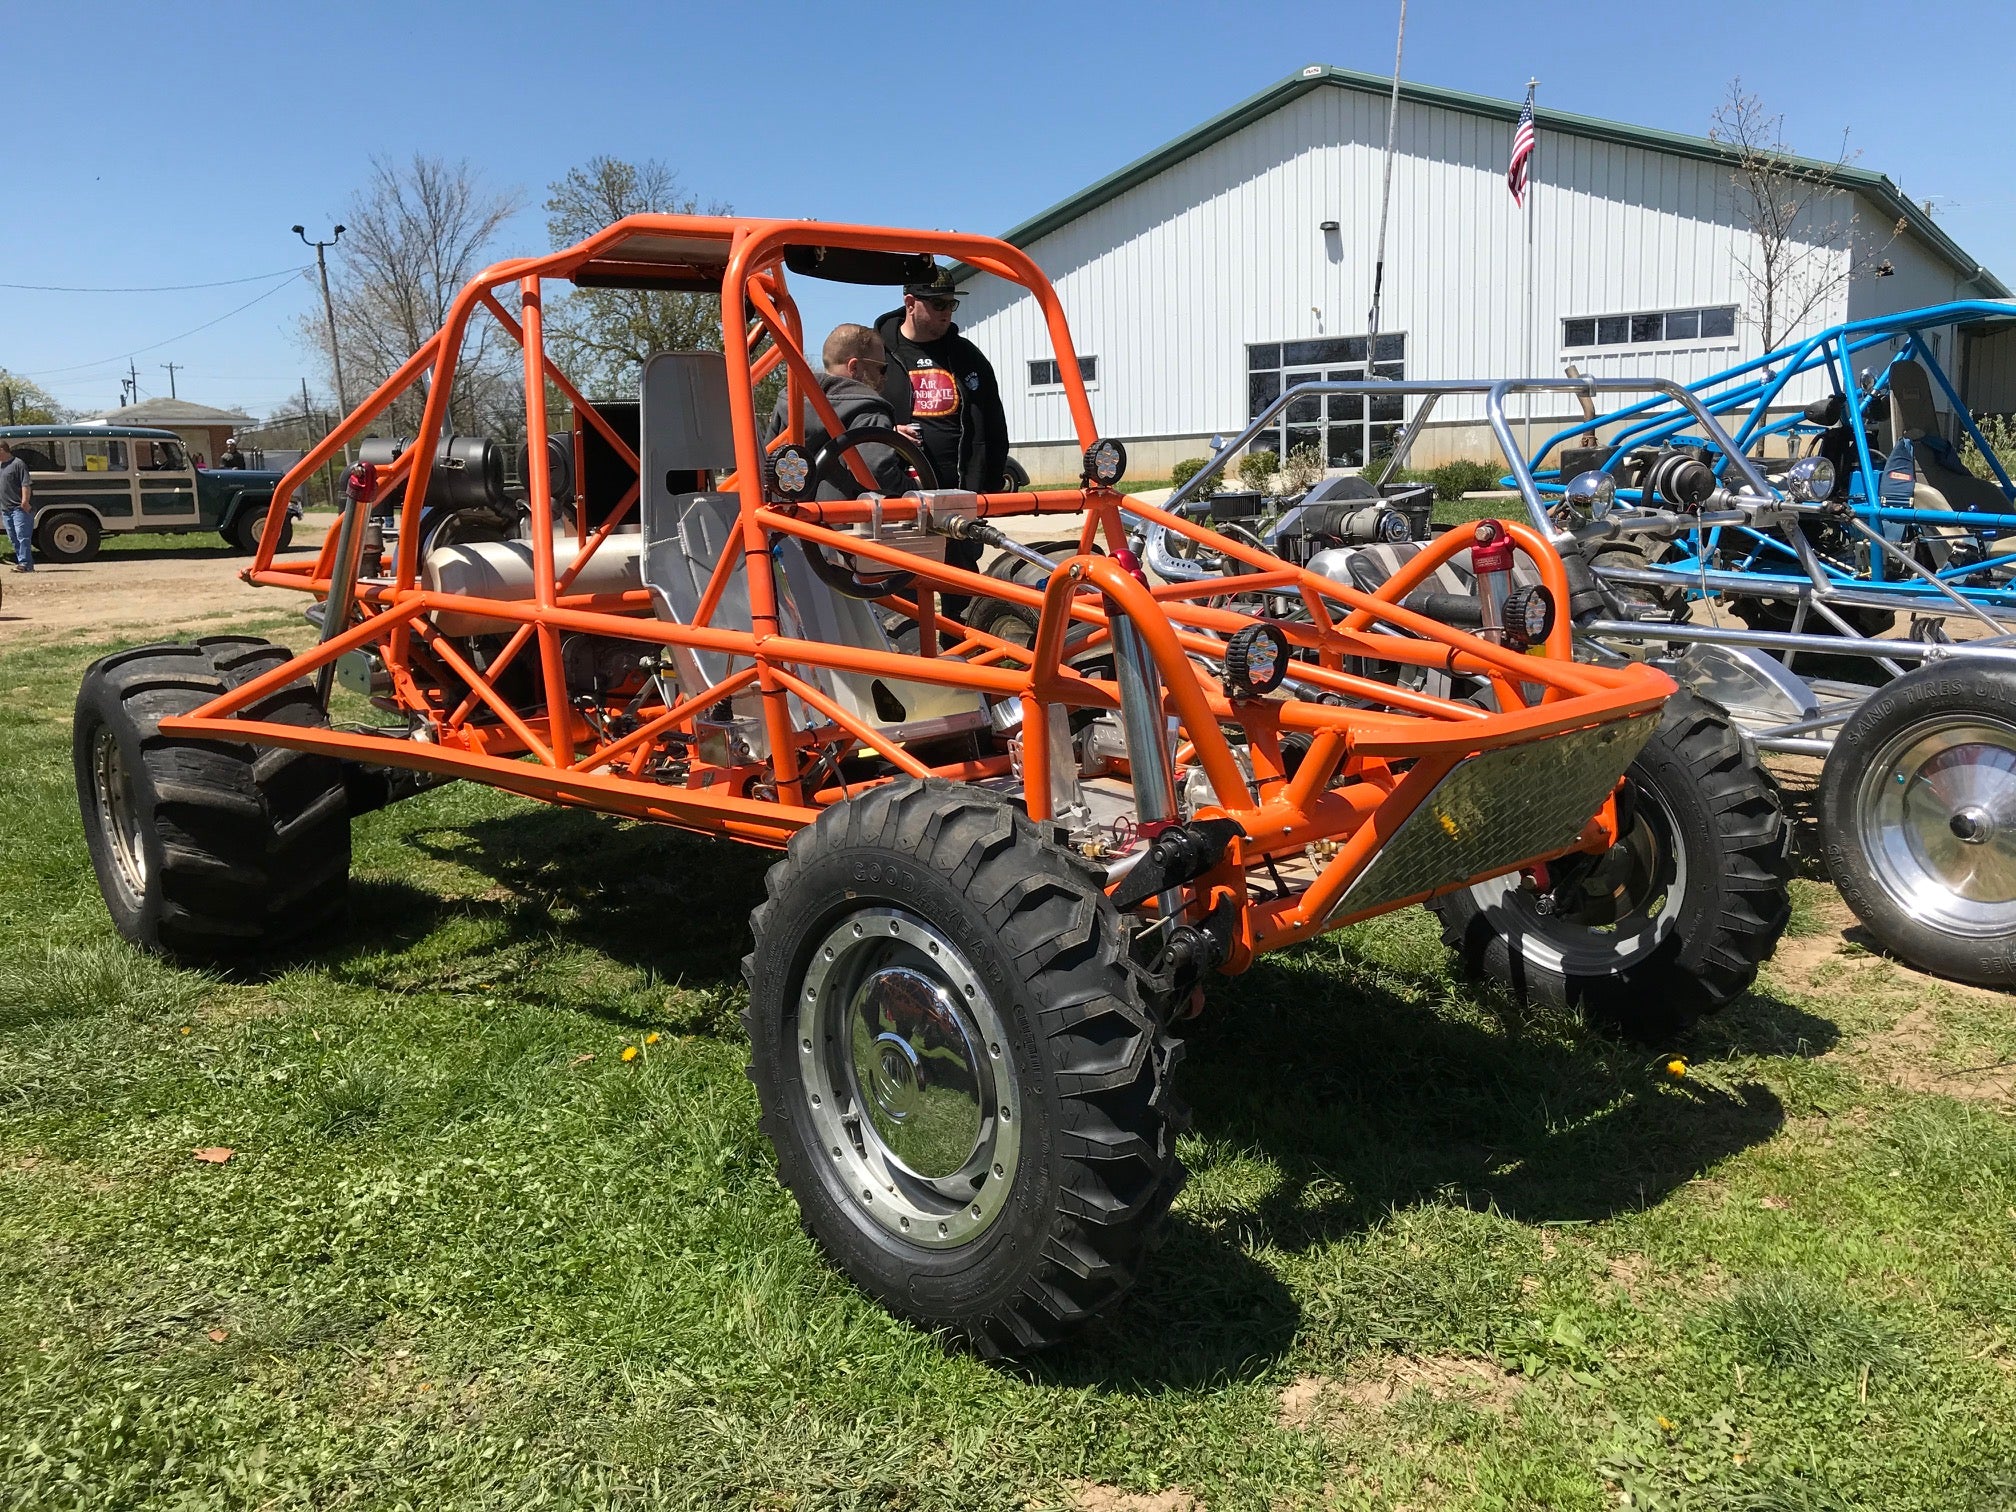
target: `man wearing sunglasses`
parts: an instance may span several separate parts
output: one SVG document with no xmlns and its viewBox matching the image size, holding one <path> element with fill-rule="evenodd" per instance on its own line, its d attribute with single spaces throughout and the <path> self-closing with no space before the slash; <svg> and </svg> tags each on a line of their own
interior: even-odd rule
<svg viewBox="0 0 2016 1512">
<path fill-rule="evenodd" d="M 881 391 L 888 366 L 882 340 L 870 329 L 860 324 L 841 324 L 829 334 L 822 349 L 821 386 L 844 430 L 895 428 L 897 411 Z M 916 486 L 907 465 L 888 447 L 864 444 L 857 453 L 884 494 L 900 494 Z M 804 403 L 804 434 L 807 455 L 815 458 L 832 437 L 809 400 Z M 855 497 L 860 491 L 843 465 L 834 467 L 830 480 L 820 482 L 819 498 Z M 788 427 L 788 393 L 780 393 L 765 438 L 766 443 Z"/>
<path fill-rule="evenodd" d="M 982 351 L 959 333 L 953 317 L 959 303 L 958 288 L 947 269 L 940 267 L 928 281 L 905 285 L 903 307 L 881 316 L 874 325 L 890 359 L 882 390 L 901 420 L 909 422 L 944 488 L 992 492 L 1002 490 L 1009 447 L 1006 416 L 994 370 Z M 949 541 L 947 561 L 977 571 L 981 550 L 978 542 Z M 946 595 L 943 606 L 948 616 L 960 617 L 968 601 L 963 595 Z"/>
</svg>

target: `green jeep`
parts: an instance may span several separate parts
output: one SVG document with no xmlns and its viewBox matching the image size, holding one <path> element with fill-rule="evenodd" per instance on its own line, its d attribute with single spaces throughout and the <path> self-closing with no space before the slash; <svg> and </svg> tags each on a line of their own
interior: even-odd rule
<svg viewBox="0 0 2016 1512">
<path fill-rule="evenodd" d="M 257 548 L 271 500 L 283 474 L 264 470 L 195 468 L 181 439 L 168 430 L 98 425 L 0 425 L 0 435 L 30 467 L 36 554 L 54 564 L 93 559 L 105 532 L 185 533 L 212 530 L 248 554 Z M 289 501 L 278 549 L 287 549 L 302 508 L 297 496 Z"/>
</svg>

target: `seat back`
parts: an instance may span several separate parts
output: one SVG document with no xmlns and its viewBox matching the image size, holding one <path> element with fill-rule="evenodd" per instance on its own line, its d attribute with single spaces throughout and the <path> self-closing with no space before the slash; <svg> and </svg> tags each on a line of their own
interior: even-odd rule
<svg viewBox="0 0 2016 1512">
<path fill-rule="evenodd" d="M 643 578 L 660 618 L 691 624 L 716 567 L 740 528 L 740 502 L 736 494 L 676 491 L 694 470 L 722 473 L 735 467 L 732 418 L 729 413 L 725 359 L 717 352 L 657 353 L 644 364 L 640 397 L 640 509 L 644 539 Z M 807 677 L 857 719 L 886 730 L 916 734 L 947 720 L 960 728 L 985 723 L 984 700 L 973 691 L 810 668 Z M 811 571 L 797 542 L 790 542 L 776 556 L 780 630 L 789 637 L 886 652 L 893 648 L 871 604 L 839 595 Z M 680 686 L 690 696 L 748 665 L 745 656 L 680 649 L 674 655 Z M 714 628 L 747 631 L 752 628 L 745 564 L 737 563 L 709 619 Z M 823 721 L 793 698 L 793 717 L 802 728 Z M 760 756 L 760 721 L 747 740 Z"/>
<path fill-rule="evenodd" d="M 1929 434 L 1941 434 L 1929 376 L 1923 366 L 1915 361 L 1900 361 L 1892 364 L 1888 375 L 1891 417 L 1892 438 L 1916 439 Z"/>
<path fill-rule="evenodd" d="M 1892 433 L 1916 442 L 1931 441 L 1913 448 L 1914 461 L 1923 483 L 1914 495 L 1914 507 L 1970 511 L 2003 512 L 2011 506 L 1998 486 L 1952 464 L 1958 460 L 1940 429 L 1929 375 L 1921 364 L 1914 361 L 1893 363 L 1890 373 Z"/>
<path fill-rule="evenodd" d="M 640 380 L 640 457 L 647 500 L 654 485 L 661 491 L 667 490 L 667 472 L 728 471 L 735 467 L 734 435 L 724 355 L 717 352 L 659 352 L 646 360 Z"/>
</svg>

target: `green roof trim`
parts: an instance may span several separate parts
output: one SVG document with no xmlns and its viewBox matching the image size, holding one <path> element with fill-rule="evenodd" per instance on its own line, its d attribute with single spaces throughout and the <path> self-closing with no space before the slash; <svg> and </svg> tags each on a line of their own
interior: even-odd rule
<svg viewBox="0 0 2016 1512">
<path fill-rule="evenodd" d="M 1314 63 L 1237 104 L 1003 233 L 1003 240 L 1024 247 L 1316 88 L 1335 86 L 1386 96 L 1393 90 L 1391 77 Z M 1833 182 L 1866 195 L 1885 212 L 1901 220 L 1963 277 L 1979 282 L 1991 297 L 2009 297 L 2009 288 L 1956 244 L 1922 207 L 1912 202 L 1888 177 L 1875 171 L 1793 156 L 1785 159 L 1792 167 L 1827 173 Z M 1535 107 L 1535 122 L 1538 129 L 1709 161 L 1732 162 L 1732 150 L 1707 138 Z M 1409 101 L 1516 123 L 1522 102 L 1402 81 L 1398 93 Z M 975 271 L 961 266 L 953 276 L 963 281 Z"/>
<path fill-rule="evenodd" d="M 29 439 L 92 439 L 96 438 L 182 440 L 173 430 L 157 427 L 124 426 L 91 422 L 60 422 L 0 426 L 0 438 Z"/>
</svg>

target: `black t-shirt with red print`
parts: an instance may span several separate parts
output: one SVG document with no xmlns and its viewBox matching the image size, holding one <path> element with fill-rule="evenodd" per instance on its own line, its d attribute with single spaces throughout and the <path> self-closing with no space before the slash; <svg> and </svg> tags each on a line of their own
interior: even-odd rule
<svg viewBox="0 0 2016 1512">
<path fill-rule="evenodd" d="M 883 389 L 901 423 L 916 423 L 941 487 L 990 492 L 1003 488 L 1009 446 L 1006 417 L 995 373 L 984 354 L 953 325 L 945 336 L 928 343 L 917 343 L 902 334 L 903 311 L 899 309 L 880 318 L 875 324 L 889 358 Z"/>
</svg>

